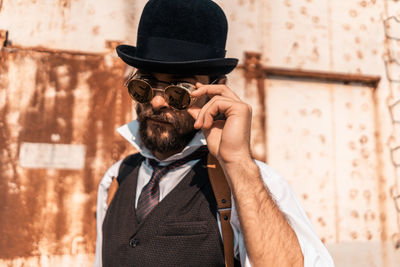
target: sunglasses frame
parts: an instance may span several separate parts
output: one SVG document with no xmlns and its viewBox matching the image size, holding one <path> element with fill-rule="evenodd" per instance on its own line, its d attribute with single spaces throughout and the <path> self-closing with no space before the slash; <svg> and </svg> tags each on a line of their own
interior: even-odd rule
<svg viewBox="0 0 400 267">
<path fill-rule="evenodd" d="M 156 91 L 162 92 L 165 100 L 172 109 L 177 110 L 183 110 L 187 109 L 193 105 L 196 102 L 197 98 L 192 96 L 191 95 L 190 93 L 196 89 L 196 87 L 194 84 L 187 82 L 178 82 L 176 83 L 163 81 L 155 79 L 157 83 L 161 83 L 170 84 L 164 88 L 154 88 L 149 82 L 144 79 L 135 77 L 136 73 L 132 73 L 128 79 L 123 86 L 127 87 L 129 95 L 135 101 L 142 104 L 146 103 L 150 103 L 151 99 L 153 99 Z M 185 90 L 189 95 L 190 99 L 190 100 L 189 104 L 185 107 L 181 109 L 178 108 L 170 105 L 169 97 L 166 93 L 167 90 L 171 88 L 172 87 L 177 87 L 177 88 Z M 141 102 L 136 99 L 133 94 L 133 90 L 131 90 L 130 86 L 129 86 L 132 81 L 139 81 L 145 83 L 151 90 L 151 95 L 150 100 L 149 100 L 145 102 Z M 185 87 L 180 84 L 185 84 L 189 85 L 191 89 Z M 211 83 L 209 84 L 213 84 L 219 79 L 215 80 Z"/>
</svg>

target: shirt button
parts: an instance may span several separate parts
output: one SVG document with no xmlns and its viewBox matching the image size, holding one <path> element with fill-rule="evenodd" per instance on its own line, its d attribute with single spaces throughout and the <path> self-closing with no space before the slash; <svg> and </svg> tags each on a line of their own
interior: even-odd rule
<svg viewBox="0 0 400 267">
<path fill-rule="evenodd" d="M 139 243 L 139 241 L 135 238 L 131 239 L 129 242 L 129 246 L 133 248 L 135 248 Z"/>
</svg>

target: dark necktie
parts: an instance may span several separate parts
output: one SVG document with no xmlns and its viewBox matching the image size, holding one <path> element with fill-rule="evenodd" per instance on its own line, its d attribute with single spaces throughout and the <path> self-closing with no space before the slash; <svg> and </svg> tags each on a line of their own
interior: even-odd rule
<svg viewBox="0 0 400 267">
<path fill-rule="evenodd" d="M 170 170 L 178 167 L 188 162 L 189 161 L 201 158 L 206 155 L 208 151 L 207 146 L 202 146 L 194 152 L 186 157 L 182 159 L 176 161 L 166 166 L 158 166 L 158 163 L 154 160 L 151 159 L 149 160 L 154 170 L 150 180 L 143 188 L 141 193 L 139 197 L 136 211 L 136 215 L 139 223 L 154 209 L 159 202 L 159 194 L 160 196 L 159 183 L 160 179 Z"/>
</svg>

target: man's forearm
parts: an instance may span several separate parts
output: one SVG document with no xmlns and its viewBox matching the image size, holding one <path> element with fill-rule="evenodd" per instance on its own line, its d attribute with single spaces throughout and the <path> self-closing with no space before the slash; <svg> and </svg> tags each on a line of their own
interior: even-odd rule
<svg viewBox="0 0 400 267">
<path fill-rule="evenodd" d="M 226 175 L 227 175 L 234 197 L 241 226 L 244 236 L 247 253 L 253 266 L 303 266 L 303 257 L 299 243 L 295 234 L 285 217 L 279 209 L 262 180 L 258 167 L 252 159 L 239 161 L 241 163 L 230 163 L 223 166 Z"/>
</svg>

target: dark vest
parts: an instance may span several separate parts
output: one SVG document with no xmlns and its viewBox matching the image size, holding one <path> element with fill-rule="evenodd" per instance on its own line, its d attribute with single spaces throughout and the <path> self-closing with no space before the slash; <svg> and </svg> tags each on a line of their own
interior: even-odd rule
<svg viewBox="0 0 400 267">
<path fill-rule="evenodd" d="M 138 266 L 142 267 L 151 266 L 224 266 L 224 257 L 223 246 L 216 218 L 216 201 L 208 177 L 206 166 L 206 158 L 200 160 L 174 189 L 157 205 L 141 224 L 137 223 L 134 206 L 138 171 L 143 159 L 140 155 L 134 155 L 124 161 L 134 165 L 130 172 L 122 182 L 107 211 L 103 224 L 103 243 L 102 248 L 103 266 Z"/>
</svg>

